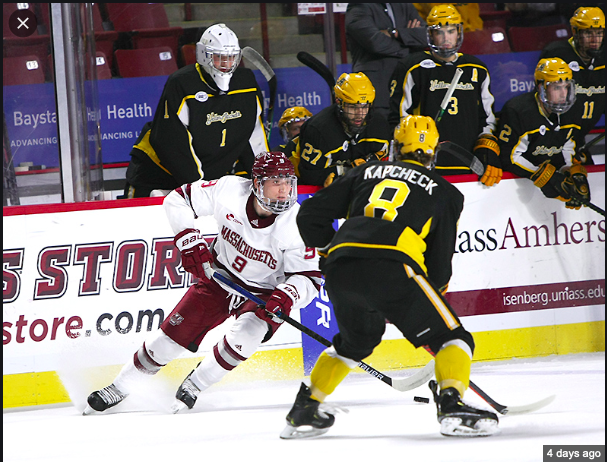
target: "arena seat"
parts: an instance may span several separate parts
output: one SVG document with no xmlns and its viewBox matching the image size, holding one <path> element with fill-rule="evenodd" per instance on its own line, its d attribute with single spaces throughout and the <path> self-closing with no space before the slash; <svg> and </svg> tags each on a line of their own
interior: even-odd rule
<svg viewBox="0 0 607 462">
<path fill-rule="evenodd" d="M 507 28 L 507 21 L 512 17 L 512 13 L 507 10 L 497 10 L 497 3 L 479 3 L 479 12 L 480 16 L 483 21 L 483 28 L 498 27 L 502 27 L 505 31 Z"/>
<path fill-rule="evenodd" d="M 196 62 L 196 44 L 186 44 L 181 47 L 181 60 L 183 65 L 187 65 L 192 64 Z"/>
<path fill-rule="evenodd" d="M 459 51 L 464 53 L 475 55 L 507 53 L 511 52 L 510 45 L 505 30 L 500 27 L 488 27 L 483 29 L 465 33 L 462 46 Z"/>
<path fill-rule="evenodd" d="M 148 3 L 104 3 L 109 19 L 112 23 L 115 31 L 129 35 L 132 43 L 133 48 L 152 48 L 162 46 L 170 46 L 174 57 L 178 56 L 179 37 L 183 35 L 183 27 L 170 27 L 163 3 L 152 4 Z"/>
<path fill-rule="evenodd" d="M 176 59 L 170 47 L 157 47 L 155 48 L 147 48 L 128 50 L 115 50 L 115 57 L 118 71 L 121 77 L 137 77 L 166 75 L 170 74 L 178 70 Z"/>
<path fill-rule="evenodd" d="M 8 57 L 3 57 L 3 86 L 16 85 L 34 84 L 45 83 L 45 78 L 44 71 L 41 63 L 38 57 L 34 55 L 28 55 L 30 56 Z"/>
<path fill-rule="evenodd" d="M 548 44 L 554 41 L 565 40 L 571 37 L 571 33 L 568 25 L 564 24 L 555 24 L 551 25 L 532 27 L 521 27 L 513 26 L 508 29 L 508 35 L 512 51 L 516 52 L 533 51 L 542 50 Z"/>
</svg>

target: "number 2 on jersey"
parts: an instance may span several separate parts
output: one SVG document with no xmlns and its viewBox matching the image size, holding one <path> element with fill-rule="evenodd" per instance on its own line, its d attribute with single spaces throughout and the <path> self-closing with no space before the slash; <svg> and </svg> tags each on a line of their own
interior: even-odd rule
<svg viewBox="0 0 607 462">
<path fill-rule="evenodd" d="M 398 208 L 402 206 L 405 202 L 410 193 L 410 189 L 406 183 L 394 180 L 383 180 L 374 187 L 369 197 L 368 203 L 364 209 L 364 215 L 368 217 L 375 217 L 390 221 L 394 221 L 398 214 Z"/>
</svg>

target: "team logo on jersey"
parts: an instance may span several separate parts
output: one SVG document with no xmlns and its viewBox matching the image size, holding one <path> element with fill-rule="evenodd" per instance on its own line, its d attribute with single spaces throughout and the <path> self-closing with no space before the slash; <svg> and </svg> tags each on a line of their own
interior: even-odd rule
<svg viewBox="0 0 607 462">
<path fill-rule="evenodd" d="M 210 125 L 215 122 L 219 122 L 224 123 L 229 120 L 241 118 L 242 116 L 241 112 L 237 110 L 238 111 L 231 111 L 229 114 L 227 111 L 222 114 L 217 114 L 213 112 L 207 115 L 207 119 L 206 126 Z"/>
<path fill-rule="evenodd" d="M 348 141 L 344 141 L 342 148 L 345 153 L 347 151 L 349 147 L 349 143 Z"/>
<path fill-rule="evenodd" d="M 182 323 L 184 319 L 179 313 L 176 313 L 172 315 L 169 321 L 170 324 L 174 326 L 176 326 Z"/>
<path fill-rule="evenodd" d="M 203 91 L 200 91 L 195 94 L 195 99 L 200 102 L 206 102 L 208 99 L 209 98 L 207 93 Z"/>
<path fill-rule="evenodd" d="M 545 125 L 541 125 L 539 129 L 539 132 L 542 136 L 546 134 L 547 130 L 546 126 Z"/>
<path fill-rule="evenodd" d="M 237 219 L 235 217 L 233 214 L 230 213 L 226 215 L 226 219 L 229 221 L 232 221 L 240 225 L 244 224 Z"/>
<path fill-rule="evenodd" d="M 421 62 L 420 63 L 420 67 L 425 68 L 434 68 L 436 67 L 436 63 L 432 60 L 430 59 L 426 59 Z"/>
<path fill-rule="evenodd" d="M 579 64 L 577 61 L 573 61 L 569 63 L 568 66 L 573 72 L 578 72 L 580 69 Z"/>
</svg>

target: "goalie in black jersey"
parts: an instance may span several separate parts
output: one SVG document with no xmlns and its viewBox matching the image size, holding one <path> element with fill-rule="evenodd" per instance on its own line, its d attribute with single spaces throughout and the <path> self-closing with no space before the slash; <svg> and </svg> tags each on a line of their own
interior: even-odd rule
<svg viewBox="0 0 607 462">
<path fill-rule="evenodd" d="M 590 190 L 587 178 L 587 172 L 575 153 L 577 133 L 580 129 L 579 120 L 576 115 L 570 112 L 576 99 L 575 89 L 576 85 L 570 67 L 561 58 L 546 58 L 539 61 L 534 74 L 537 91 L 516 96 L 506 102 L 501 112 L 498 135 L 502 161 L 504 169 L 524 178 L 530 178 L 546 197 L 564 201 L 567 208 L 579 209 L 582 204 L 579 200 L 590 201 Z"/>
<path fill-rule="evenodd" d="M 574 120 L 579 122 L 581 129 L 576 137 L 578 152 L 583 164 L 593 164 L 590 152 L 579 152 L 579 148 L 584 144 L 586 135 L 593 129 L 605 111 L 605 64 L 604 45 L 605 15 L 599 7 L 579 7 L 570 19 L 573 36 L 568 40 L 555 41 L 547 45 L 540 55 L 540 59 L 557 57 L 562 59 L 572 70 L 576 88 L 576 101 L 570 110 Z"/>
<path fill-rule="evenodd" d="M 397 65 L 391 79 L 390 114 L 388 120 L 391 127 L 395 127 L 405 116 L 417 114 L 435 117 L 458 68 L 464 71 L 442 117 L 437 123 L 441 141 L 450 141 L 457 144 L 476 155 L 485 167 L 485 173 L 479 180 L 488 187 L 500 182 L 502 173 L 497 142 L 494 133 L 496 126 L 496 118 L 493 111 L 494 98 L 490 88 L 490 76 L 486 65 L 475 56 L 458 52 L 464 38 L 462 17 L 455 7 L 443 4 L 433 7 L 427 19 L 427 34 L 430 50 L 411 54 Z M 435 170 L 442 175 L 471 174 L 469 167 L 452 155 L 442 152 L 437 155 Z"/>
<path fill-rule="evenodd" d="M 458 317 L 443 296 L 452 273 L 451 261 L 455 248 L 458 221 L 463 208 L 464 197 L 458 189 L 429 167 L 433 164 L 439 136 L 434 121 L 427 116 L 409 116 L 400 123 L 394 132 L 395 161 L 366 163 L 353 169 L 302 203 L 297 219 L 300 234 L 307 246 L 321 248 L 326 260 L 320 264 L 326 280 L 325 287 L 333 305 L 339 331 L 333 338 L 333 345 L 320 355 L 311 373 L 309 386 L 302 384 L 281 436 L 286 439 L 315 436 L 325 432 L 334 424 L 334 416 L 318 407 L 360 361 L 370 355 L 382 339 L 387 318 L 416 347 L 424 347 L 436 357 L 435 373 L 437 382 L 429 382 L 435 398 L 442 434 L 457 436 L 486 436 L 497 432 L 498 419 L 494 413 L 462 404 L 461 399 L 469 384 L 470 367 L 475 345 L 472 335 L 463 327 Z M 334 219 L 346 219 L 336 233 L 333 227 Z"/>
<path fill-rule="evenodd" d="M 256 155 L 268 149 L 265 132 L 261 120 L 263 98 L 252 70 L 239 67 L 241 52 L 237 36 L 223 24 L 217 24 L 206 29 L 196 47 L 196 63 L 183 67 L 168 77 L 152 122 L 145 125 L 131 152 L 131 159 L 126 176 L 125 198 L 165 195 L 184 184 L 194 182 L 199 179 L 214 180 L 228 174 L 237 174 L 248 177 Z"/>
</svg>

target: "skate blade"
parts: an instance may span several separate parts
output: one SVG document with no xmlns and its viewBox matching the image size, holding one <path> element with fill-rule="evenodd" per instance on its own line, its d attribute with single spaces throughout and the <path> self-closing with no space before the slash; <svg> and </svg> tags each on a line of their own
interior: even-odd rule
<svg viewBox="0 0 607 462">
<path fill-rule="evenodd" d="M 176 414 L 182 411 L 187 408 L 187 405 L 181 401 L 179 400 L 175 400 L 170 409 L 173 414 Z"/>
<path fill-rule="evenodd" d="M 446 436 L 469 437 L 481 437 L 494 435 L 499 433 L 498 422 L 491 419 L 479 419 L 475 424 L 474 428 L 462 425 L 462 418 L 453 417 L 451 418 L 444 418 L 441 423 L 441 434 Z"/>
<path fill-rule="evenodd" d="M 318 436 L 328 432 L 329 428 L 323 428 L 319 429 L 311 426 L 305 426 L 295 427 L 288 424 L 283 430 L 280 435 L 280 439 L 295 439 L 310 438 Z"/>
</svg>

